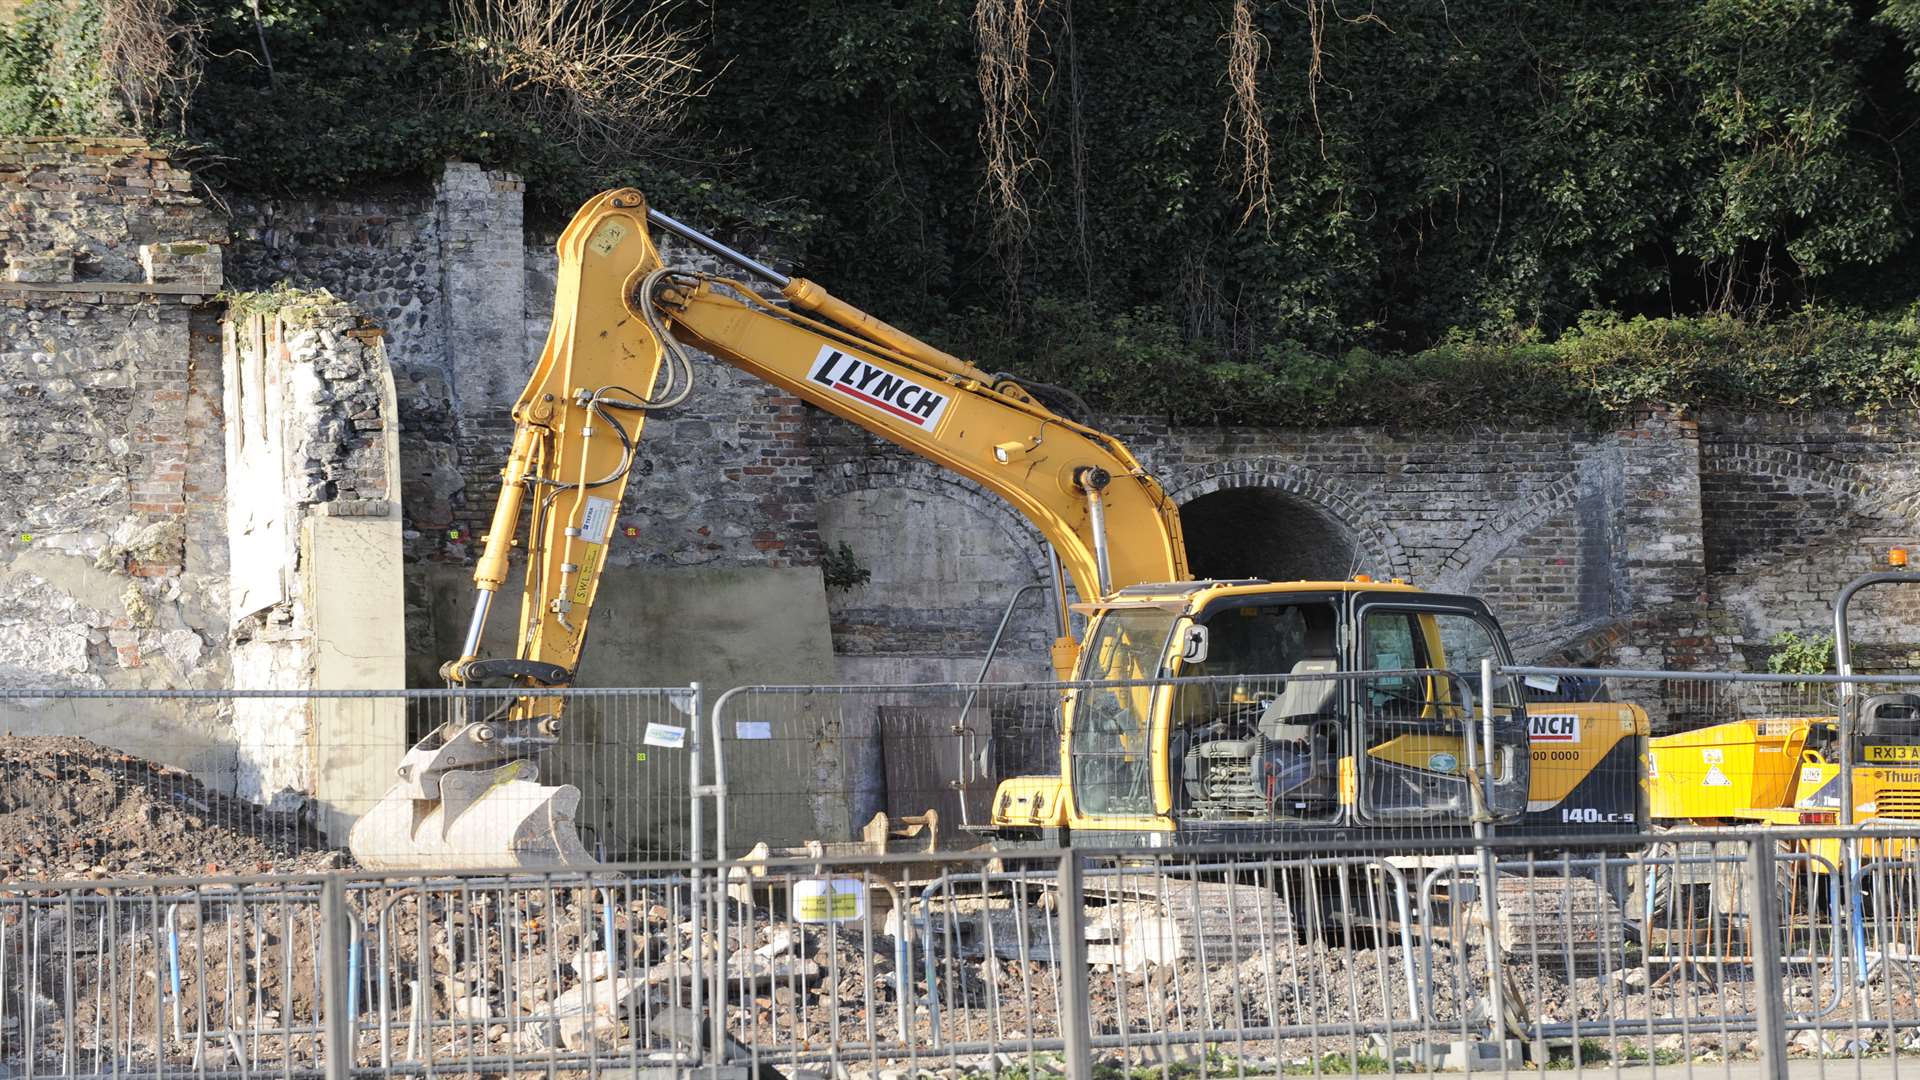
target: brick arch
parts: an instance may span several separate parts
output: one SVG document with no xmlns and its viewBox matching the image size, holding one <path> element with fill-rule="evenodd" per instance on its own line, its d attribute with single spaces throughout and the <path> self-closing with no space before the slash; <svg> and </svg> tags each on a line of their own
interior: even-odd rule
<svg viewBox="0 0 1920 1080">
<path fill-rule="evenodd" d="M 1862 509 L 1878 514 L 1897 516 L 1897 511 L 1880 496 L 1882 487 L 1853 465 L 1781 447 L 1748 443 L 1708 443 L 1702 447 L 1703 468 L 1711 462 L 1715 471 L 1740 471 L 1782 478 L 1803 480 L 1845 495 Z"/>
<path fill-rule="evenodd" d="M 1594 490 L 1599 484 L 1598 465 L 1592 462 L 1582 462 L 1573 475 L 1563 477 L 1508 507 L 1496 517 L 1480 524 L 1443 562 L 1434 586 L 1451 591 L 1466 591 L 1507 551 L 1552 517 L 1570 508 L 1585 494 Z"/>
<path fill-rule="evenodd" d="M 957 501 L 987 518 L 1021 552 L 1033 580 L 1046 580 L 1049 574 L 1043 534 L 1005 500 L 973 482 L 918 459 L 883 459 L 839 466 L 815 488 L 820 501 L 865 491 L 906 490 Z"/>
<path fill-rule="evenodd" d="M 1769 477 L 1783 481 L 1801 481 L 1838 495 L 1858 514 L 1911 524 L 1911 513 L 1896 504 L 1913 496 L 1912 489 L 1893 486 L 1876 480 L 1858 466 L 1783 447 L 1762 444 L 1714 442 L 1702 444 L 1702 473 L 1730 473 Z M 1833 540 L 1837 529 L 1815 527 L 1789 549 L 1743 556 L 1738 564 L 1746 573 L 1805 556 L 1807 551 Z"/>
<path fill-rule="evenodd" d="M 1339 481 L 1297 463 L 1269 457 L 1210 464 L 1168 476 L 1165 486 L 1171 498 L 1180 506 L 1221 490 L 1262 487 L 1278 489 L 1325 513 L 1349 533 L 1356 547 L 1368 556 L 1379 573 L 1397 577 L 1411 577 L 1411 562 L 1392 527 L 1367 505 L 1361 493 Z"/>
</svg>

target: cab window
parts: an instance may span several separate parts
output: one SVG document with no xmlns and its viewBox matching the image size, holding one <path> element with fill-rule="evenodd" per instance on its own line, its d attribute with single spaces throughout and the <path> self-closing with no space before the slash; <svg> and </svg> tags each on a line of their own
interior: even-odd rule
<svg viewBox="0 0 1920 1080">
<path fill-rule="evenodd" d="M 1141 815 L 1153 813 L 1149 742 L 1156 687 L 1151 685 L 1082 688 L 1074 692 L 1070 746 L 1074 803 L 1089 815 Z M 1131 610 L 1121 609 L 1106 611 L 1094 628 L 1081 674 L 1088 680 L 1150 680 L 1160 677 L 1175 617 L 1167 611 L 1155 608 Z"/>
<path fill-rule="evenodd" d="M 1201 617 L 1208 631 L 1208 654 L 1202 663 L 1181 665 L 1180 675 L 1210 677 L 1209 681 L 1183 684 L 1176 689 L 1168 758 L 1177 775 L 1173 793 L 1176 814 L 1189 819 L 1216 821 L 1326 821 L 1339 813 L 1338 765 L 1344 684 L 1338 679 L 1340 608 L 1329 599 L 1213 607 Z"/>
</svg>

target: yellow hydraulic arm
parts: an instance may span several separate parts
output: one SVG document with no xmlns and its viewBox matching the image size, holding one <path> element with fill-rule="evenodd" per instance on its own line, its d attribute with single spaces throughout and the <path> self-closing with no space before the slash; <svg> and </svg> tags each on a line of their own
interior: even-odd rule
<svg viewBox="0 0 1920 1080">
<path fill-rule="evenodd" d="M 539 785 L 534 759 L 557 739 L 565 699 L 539 690 L 573 681 L 648 410 L 680 403 L 694 378 L 686 347 L 700 348 L 979 483 L 1015 504 L 1052 544 L 1081 598 L 1092 600 L 1126 585 L 1188 577 L 1176 508 L 1121 443 L 1045 408 L 1013 381 L 992 376 L 835 299 L 813 282 L 787 278 L 648 208 L 637 190 L 621 188 L 589 200 L 561 235 L 552 330 L 513 412 L 515 436 L 473 581 L 478 591 L 461 656 L 441 667 L 448 683 L 506 678 L 523 692 L 491 715 L 467 715 L 467 704 L 407 752 L 396 785 L 355 825 L 348 845 L 364 865 L 573 865 L 589 859 L 570 823 L 581 793 L 573 787 Z M 648 224 L 677 233 L 777 287 L 789 307 L 777 306 L 740 281 L 663 267 Z M 494 596 L 505 587 L 521 521 L 526 521 L 526 567 L 512 657 L 485 659 L 479 654 Z M 1063 611 L 1053 665 L 1067 676 L 1075 655 Z"/>
<path fill-rule="evenodd" d="M 683 397 L 691 372 L 678 350 L 682 344 L 706 351 L 994 491 L 1018 508 L 1052 544 L 1080 596 L 1090 599 L 1131 583 L 1184 580 L 1186 570 L 1176 508 L 1118 440 L 1051 412 L 1011 380 L 995 377 L 853 308 L 805 279 L 783 277 L 654 212 L 651 219 L 770 280 L 793 310 L 780 308 L 739 281 L 666 268 L 650 238 L 649 211 L 640 192 L 625 189 L 601 194 L 582 207 L 561 237 L 554 319 L 547 345 L 514 411 L 516 433 L 493 522 L 474 575 L 479 595 L 461 658 L 442 668 L 452 682 L 499 674 L 550 686 L 569 682 L 583 647 L 587 621 L 647 411 Z M 529 550 L 515 660 L 481 660 L 479 646 L 492 595 L 504 587 L 520 518 L 530 511 Z M 654 390 L 669 357 L 665 389 Z"/>
<path fill-rule="evenodd" d="M 516 429 L 497 505 L 474 575 L 478 594 L 460 657 L 441 668 L 452 684 L 501 677 L 526 690 L 569 685 L 574 677 L 647 412 L 683 400 L 694 376 L 686 346 L 700 348 L 1001 494 L 1033 522 L 1056 551 L 1080 596 L 1091 600 L 1128 584 L 1184 579 L 1186 570 L 1176 508 L 1115 439 L 1057 415 L 1012 381 L 992 376 L 853 308 L 803 279 L 787 278 L 648 208 L 640 192 L 624 189 L 601 194 L 580 209 L 561 237 L 554 317 L 548 340 L 513 413 Z M 348 844 L 364 866 L 574 865 L 591 861 L 571 825 L 578 789 L 538 784 L 536 757 L 556 740 L 564 698 L 529 691 L 489 715 L 467 716 L 467 703 L 407 753 L 396 785 L 357 822 Z M 789 308 L 778 307 L 738 281 L 663 266 L 648 225 L 670 230 L 776 287 Z M 525 581 L 512 658 L 482 659 L 481 646 L 494 598 L 508 582 L 510 554 L 526 521 Z M 1054 664 L 1067 675 L 1075 655 L 1063 610 Z"/>
</svg>

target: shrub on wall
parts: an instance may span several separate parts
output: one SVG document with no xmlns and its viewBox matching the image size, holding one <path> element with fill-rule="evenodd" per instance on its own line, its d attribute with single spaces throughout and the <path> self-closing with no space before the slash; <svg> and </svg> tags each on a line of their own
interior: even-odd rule
<svg viewBox="0 0 1920 1080">
<path fill-rule="evenodd" d="M 1719 315 L 1655 319 L 1594 312 L 1553 342 L 1530 333 L 1497 335 L 1456 332 L 1431 348 L 1406 353 L 1355 348 L 1336 355 L 1288 341 L 1262 346 L 1249 358 L 1198 354 L 1166 317 L 1149 308 L 1106 320 L 1087 306 L 1042 304 L 1028 329 L 1033 343 L 994 332 L 990 320 L 960 325 L 946 343 L 985 366 L 1075 390 L 1101 411 L 1162 415 L 1182 422 L 1230 422 L 1292 426 L 1374 425 L 1424 427 L 1507 421 L 1607 420 L 1642 402 L 1765 410 L 1800 407 L 1846 408 L 1860 412 L 1920 404 L 1920 321 L 1807 309 L 1767 321 Z"/>
</svg>

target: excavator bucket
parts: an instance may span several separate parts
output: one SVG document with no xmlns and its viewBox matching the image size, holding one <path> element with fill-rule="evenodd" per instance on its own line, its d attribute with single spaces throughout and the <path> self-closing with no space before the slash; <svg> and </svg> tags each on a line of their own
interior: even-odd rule
<svg viewBox="0 0 1920 1080">
<path fill-rule="evenodd" d="M 541 869 L 595 866 L 573 824 L 582 793 L 572 785 L 549 786 L 538 783 L 531 762 L 515 761 L 494 770 L 448 773 L 439 780 L 439 799 L 421 798 L 420 788 L 406 781 L 395 785 L 354 825 L 349 836 L 349 849 L 363 868 L 396 870 Z"/>
</svg>

